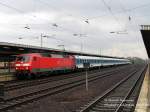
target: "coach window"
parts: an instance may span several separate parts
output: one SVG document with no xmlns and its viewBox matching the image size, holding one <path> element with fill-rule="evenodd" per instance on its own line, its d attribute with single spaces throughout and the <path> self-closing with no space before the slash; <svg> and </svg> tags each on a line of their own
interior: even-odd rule
<svg viewBox="0 0 150 112">
<path fill-rule="evenodd" d="M 80 64 L 80 59 L 78 59 L 78 64 Z"/>
<path fill-rule="evenodd" d="M 79 59 L 79 64 L 81 64 L 81 59 Z"/>
<path fill-rule="evenodd" d="M 82 59 L 82 63 L 84 63 L 84 59 Z"/>
<path fill-rule="evenodd" d="M 80 63 L 79 62 L 77 58 L 76 60 L 76 64 Z"/>
<path fill-rule="evenodd" d="M 96 60 L 96 63 L 98 63 L 98 60 Z"/>
<path fill-rule="evenodd" d="M 80 63 L 82 63 L 82 59 L 80 59 Z"/>
</svg>

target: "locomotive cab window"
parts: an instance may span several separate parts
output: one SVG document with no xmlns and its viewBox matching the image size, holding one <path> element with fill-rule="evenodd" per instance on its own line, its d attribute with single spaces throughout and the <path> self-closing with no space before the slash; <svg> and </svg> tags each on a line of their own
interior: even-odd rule
<svg viewBox="0 0 150 112">
<path fill-rule="evenodd" d="M 28 62 L 29 60 L 29 56 L 18 56 L 16 59 L 16 61 Z"/>
</svg>

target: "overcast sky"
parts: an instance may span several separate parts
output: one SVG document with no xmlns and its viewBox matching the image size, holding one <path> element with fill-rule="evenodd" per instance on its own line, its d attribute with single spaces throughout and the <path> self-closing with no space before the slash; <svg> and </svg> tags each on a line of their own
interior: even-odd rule
<svg viewBox="0 0 150 112">
<path fill-rule="evenodd" d="M 147 58 L 146 51 L 142 39 L 140 31 L 140 25 L 146 24 L 150 24 L 150 12 L 149 14 L 150 6 L 150 0 L 0 0 L 0 42 L 7 42 L 25 44 L 31 45 L 40 46 L 40 38 L 41 34 L 49 36 L 49 38 L 43 37 L 43 46 L 45 47 L 61 49 L 63 48 L 58 45 L 64 45 L 66 50 L 81 51 L 81 46 L 83 46 L 82 51 L 85 52 L 107 55 L 113 56 L 130 57 L 134 56 L 143 58 Z"/>
</svg>

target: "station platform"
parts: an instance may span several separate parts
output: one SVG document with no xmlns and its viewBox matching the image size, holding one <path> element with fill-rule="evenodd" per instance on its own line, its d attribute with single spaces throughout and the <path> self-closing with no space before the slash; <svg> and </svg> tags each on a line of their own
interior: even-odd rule
<svg viewBox="0 0 150 112">
<path fill-rule="evenodd" d="M 0 82 L 6 81 L 15 80 L 15 76 L 11 73 L 7 74 L 3 73 L 5 74 L 0 74 Z"/>
<path fill-rule="evenodd" d="M 149 107 L 150 99 L 150 86 L 149 88 L 150 81 L 149 70 L 149 66 L 146 72 L 145 76 L 141 89 L 137 103 L 135 110 L 135 112 L 150 112 L 150 105 Z"/>
</svg>

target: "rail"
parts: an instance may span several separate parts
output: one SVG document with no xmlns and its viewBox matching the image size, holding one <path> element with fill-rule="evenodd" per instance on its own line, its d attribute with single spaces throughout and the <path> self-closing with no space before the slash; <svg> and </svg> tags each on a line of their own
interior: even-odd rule
<svg viewBox="0 0 150 112">
<path fill-rule="evenodd" d="M 104 99 L 106 97 L 113 91 L 125 82 L 129 79 L 131 78 L 129 77 L 131 77 L 138 72 L 138 70 L 133 72 L 125 78 L 123 79 L 115 85 L 114 86 L 110 88 L 106 91 L 100 96 L 90 103 L 80 110 L 78 111 L 81 112 L 88 112 L 92 110 L 92 107 L 93 109 L 96 105 L 97 104 L 101 101 L 103 100 L 101 99 Z M 141 75 L 140 75 L 134 84 L 134 86 L 132 86 L 132 87 L 124 98 L 120 104 L 119 106 L 118 104 L 118 108 L 114 111 L 116 112 L 119 112 L 121 110 L 122 106 L 122 105 L 125 101 L 126 98 L 130 95 L 137 83 L 141 76 Z M 147 67 L 145 67 L 142 71 L 142 73 L 141 74 L 144 72 Z"/>
<path fill-rule="evenodd" d="M 45 89 L 39 90 L 31 93 L 27 93 L 23 95 L 16 97 L 6 100 L 5 101 L 3 105 L 2 103 L 2 108 L 1 106 L 0 111 L 5 111 L 9 109 L 13 109 L 12 108 L 26 104 L 29 102 L 34 102 L 32 101 L 38 100 L 44 97 L 56 94 L 61 93 L 67 90 L 80 86 L 84 84 L 85 84 L 85 79 L 81 79 L 76 81 L 70 82 L 70 80 L 67 81 L 70 83 L 64 83 L 60 85 L 58 85 L 54 87 L 49 87 Z M 110 74 L 114 74 L 114 72 L 109 74 L 97 76 L 89 78 L 89 82 L 91 82 L 99 79 L 103 77 L 109 76 L 113 76 Z M 118 75 L 120 73 L 123 73 L 121 69 L 119 73 L 118 71 Z M 133 70 L 132 68 L 129 72 L 131 72 L 132 69 L 133 72 Z M 117 72 L 116 70 L 115 73 Z"/>
</svg>

